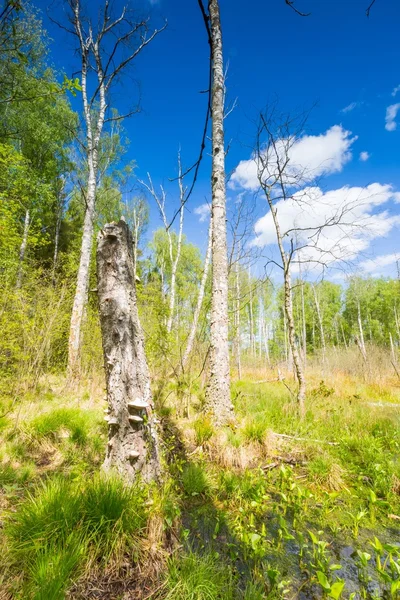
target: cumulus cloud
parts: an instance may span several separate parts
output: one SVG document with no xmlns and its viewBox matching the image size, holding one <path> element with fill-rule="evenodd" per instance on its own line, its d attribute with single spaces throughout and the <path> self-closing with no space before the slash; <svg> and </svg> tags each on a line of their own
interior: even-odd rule
<svg viewBox="0 0 400 600">
<path fill-rule="evenodd" d="M 388 131 L 393 131 L 397 128 L 397 124 L 395 120 L 398 112 L 400 109 L 400 103 L 396 103 L 387 107 L 385 121 L 386 121 L 385 128 Z"/>
<path fill-rule="evenodd" d="M 194 214 L 195 214 L 199 217 L 199 221 L 201 222 L 205 222 L 208 218 L 210 214 L 210 205 L 207 203 L 200 205 L 194 209 Z"/>
<path fill-rule="evenodd" d="M 391 186 L 374 183 L 364 188 L 347 186 L 324 193 L 319 187 L 309 187 L 295 193 L 290 199 L 278 201 L 275 205 L 282 233 L 286 244 L 290 244 L 292 239 L 295 243 L 295 248 L 301 248 L 301 260 L 332 265 L 338 261 L 352 261 L 362 252 L 366 251 L 374 239 L 388 235 L 395 225 L 400 224 L 400 215 L 393 215 L 386 209 L 379 208 L 391 200 L 400 203 L 400 193 L 394 191 Z M 255 229 L 256 237 L 252 244 L 261 247 L 276 244 L 276 234 L 271 211 L 256 222 Z"/>
<path fill-rule="evenodd" d="M 394 98 L 400 90 L 400 85 L 399 85 L 397 86 L 393 89 L 393 90 L 391 94 Z"/>
<path fill-rule="evenodd" d="M 375 273 L 377 269 L 389 266 L 395 264 L 399 258 L 399 254 L 392 253 L 394 254 L 389 254 L 378 256 L 373 259 L 362 261 L 359 265 L 362 270 L 366 273 L 370 274 Z"/>
<path fill-rule="evenodd" d="M 335 125 L 320 135 L 305 135 L 293 141 L 288 151 L 289 164 L 286 168 L 293 180 L 297 173 L 301 174 L 302 183 L 311 182 L 317 177 L 341 171 L 344 165 L 352 159 L 351 146 L 357 137 L 351 137 L 351 133 L 339 125 Z M 257 166 L 255 154 L 250 159 L 241 161 L 235 170 L 230 180 L 229 187 L 234 188 L 240 188 L 250 191 L 256 191 L 259 187 L 257 175 Z M 277 153 L 283 155 L 287 144 L 287 140 L 277 140 Z M 271 157 L 271 169 L 276 168 L 276 158 Z M 270 158 L 265 151 L 265 157 Z"/>
<path fill-rule="evenodd" d="M 366 151 L 362 151 L 359 156 L 360 161 L 364 162 L 368 160 L 370 158 L 370 154 Z"/>
</svg>

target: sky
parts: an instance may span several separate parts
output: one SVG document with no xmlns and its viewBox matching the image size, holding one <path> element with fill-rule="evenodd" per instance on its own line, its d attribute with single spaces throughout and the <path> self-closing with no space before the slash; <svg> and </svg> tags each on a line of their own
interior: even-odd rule
<svg viewBox="0 0 400 600">
<path fill-rule="evenodd" d="M 279 208 L 285 227 L 311 227 L 343 206 L 361 227 L 346 230 L 346 245 L 343 249 L 343 231 L 330 232 L 325 241 L 324 251 L 340 242 L 341 253 L 334 267 L 345 257 L 364 275 L 387 276 L 396 274 L 396 261 L 400 256 L 400 46 L 398 39 L 400 20 L 400 3 L 387 0 L 376 0 L 369 17 L 364 14 L 369 0 L 325 2 L 318 0 L 296 0 L 296 8 L 311 15 L 301 18 L 281 0 L 220 0 L 225 62 L 227 66 L 227 107 L 236 101 L 236 107 L 226 119 L 227 171 L 231 175 L 228 187 L 228 206 L 232 206 L 241 193 L 253 198 L 256 191 L 252 153 L 256 131 L 255 122 L 260 111 L 272 101 L 282 111 L 294 115 L 310 110 L 307 124 L 296 142 L 291 160 L 318 175 L 318 186 L 309 178 L 300 192 L 309 198 L 308 211 L 299 211 L 295 201 Z M 167 204 L 170 216 L 175 212 L 178 198 L 177 184 L 170 181 L 177 173 L 177 152 L 180 147 L 184 168 L 189 166 L 197 159 L 205 113 L 208 65 L 209 51 L 203 22 L 196 0 L 140 0 L 141 10 L 150 13 L 153 26 L 161 26 L 167 19 L 167 27 L 139 57 L 129 78 L 119 84 L 111 100 L 121 112 L 140 94 L 142 111 L 125 122 L 126 134 L 130 141 L 127 159 L 136 161 L 135 177 L 145 179 L 148 171 L 156 185 L 164 184 L 168 192 Z M 186 212 L 185 231 L 188 239 L 205 251 L 208 222 L 199 218 L 199 208 L 210 200 L 210 158 L 207 153 Z M 32 0 L 44 13 L 44 24 L 52 39 L 51 58 L 57 68 L 70 75 L 78 68 L 73 39 L 48 21 L 46 9 L 62 21 L 62 10 L 42 0 Z M 274 237 L 265 199 L 260 194 L 256 202 L 254 244 L 275 256 Z M 153 201 L 149 234 L 162 224 Z M 101 5 L 100 0 L 90 0 L 90 11 L 94 16 Z M 78 96 L 73 102 L 76 109 L 81 108 Z M 333 268 L 331 277 L 339 277 Z"/>
</svg>

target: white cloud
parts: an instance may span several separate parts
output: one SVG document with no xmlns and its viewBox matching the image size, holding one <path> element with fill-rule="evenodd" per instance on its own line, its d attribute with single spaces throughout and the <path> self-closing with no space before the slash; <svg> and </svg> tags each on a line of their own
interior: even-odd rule
<svg viewBox="0 0 400 600">
<path fill-rule="evenodd" d="M 397 86 L 393 89 L 393 90 L 391 94 L 394 98 L 400 90 L 400 85 L 399 85 Z"/>
<path fill-rule="evenodd" d="M 385 128 L 388 131 L 393 131 L 397 128 L 397 124 L 395 120 L 398 112 L 400 109 L 400 103 L 399 103 L 388 106 L 386 110 L 386 115 L 385 119 L 386 123 Z"/>
<path fill-rule="evenodd" d="M 210 208 L 211 208 L 209 204 L 205 203 L 205 204 L 200 205 L 194 209 L 194 214 L 195 214 L 199 217 L 199 221 L 201 222 L 205 222 L 208 218 L 210 214 Z"/>
<path fill-rule="evenodd" d="M 330 266 L 338 261 L 352 261 L 362 252 L 366 251 L 374 239 L 388 235 L 395 225 L 400 224 L 400 215 L 393 215 L 387 210 L 378 209 L 390 200 L 400 203 L 400 193 L 394 192 L 391 186 L 374 183 L 364 188 L 347 186 L 324 193 L 319 187 L 309 187 L 294 194 L 290 199 L 278 201 L 275 205 L 282 233 L 287 245 L 293 240 L 296 248 L 304 247 L 301 252 L 302 261 L 321 262 Z M 276 244 L 276 233 L 270 210 L 265 216 L 258 220 L 255 226 L 256 237 L 252 244 L 261 247 Z"/>
<path fill-rule="evenodd" d="M 311 182 L 317 177 L 341 171 L 343 167 L 352 157 L 351 146 L 357 138 L 351 137 L 351 133 L 339 125 L 335 125 L 319 136 L 305 135 L 295 140 L 291 144 L 288 152 L 289 158 L 289 163 L 286 169 L 288 174 L 294 179 L 297 174 L 301 174 L 302 183 Z M 246 190 L 255 191 L 259 189 L 259 184 L 257 176 L 257 166 L 255 154 L 250 159 L 241 161 L 235 170 L 230 180 L 229 187 L 234 188 L 241 187 Z M 283 155 L 286 141 L 282 140 L 277 143 L 278 155 Z M 272 155 L 269 169 L 276 170 L 276 160 Z M 268 159 L 268 150 L 265 155 Z"/>
<path fill-rule="evenodd" d="M 351 112 L 352 111 L 359 106 L 359 103 L 357 102 L 353 102 L 343 108 L 340 112 L 345 113 Z"/>
<path fill-rule="evenodd" d="M 369 159 L 371 155 L 366 151 L 362 151 L 359 156 L 360 161 L 364 162 L 368 160 Z"/>
<path fill-rule="evenodd" d="M 366 273 L 375 273 L 377 269 L 392 265 L 396 263 L 399 258 L 399 254 L 392 253 L 394 254 L 389 254 L 378 256 L 373 259 L 366 260 L 360 263 L 360 268 Z"/>
</svg>

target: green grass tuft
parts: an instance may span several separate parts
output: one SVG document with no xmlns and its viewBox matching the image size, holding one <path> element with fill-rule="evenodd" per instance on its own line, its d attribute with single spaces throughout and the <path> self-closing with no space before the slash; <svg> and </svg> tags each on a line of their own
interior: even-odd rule
<svg viewBox="0 0 400 600">
<path fill-rule="evenodd" d="M 118 478 L 97 476 L 85 485 L 78 481 L 56 478 L 37 487 L 34 493 L 21 502 L 7 524 L 5 532 L 8 544 L 8 551 L 14 570 L 22 575 L 24 589 L 35 590 L 33 597 L 38 600 L 54 600 L 64 598 L 63 591 L 68 586 L 72 574 L 91 561 L 96 560 L 103 564 L 125 551 L 130 550 L 144 532 L 147 520 L 144 491 L 135 486 L 126 487 Z"/>
<path fill-rule="evenodd" d="M 43 437 L 47 437 L 55 439 L 62 430 L 66 430 L 70 434 L 71 440 L 80 445 L 84 445 L 87 441 L 90 429 L 92 428 L 97 413 L 85 412 L 77 408 L 61 408 L 42 414 L 31 421 L 30 426 L 36 436 Z"/>
<path fill-rule="evenodd" d="M 194 464 L 190 463 L 185 466 L 182 475 L 182 482 L 185 493 L 189 496 L 195 496 L 199 495 L 204 494 L 209 491 L 210 483 L 208 479 L 207 475 L 203 467 L 199 464 Z"/>
<path fill-rule="evenodd" d="M 196 420 L 193 425 L 195 431 L 196 437 L 196 444 L 199 446 L 205 444 L 213 435 L 215 430 L 211 422 L 208 418 L 203 418 L 201 417 Z"/>
<path fill-rule="evenodd" d="M 173 559 L 169 563 L 168 567 L 167 586 L 168 591 L 164 600 L 234 600 L 234 582 L 231 570 L 229 566 L 222 563 L 218 556 L 211 554 L 197 555 L 199 554 L 191 553 L 185 556 Z"/>
</svg>

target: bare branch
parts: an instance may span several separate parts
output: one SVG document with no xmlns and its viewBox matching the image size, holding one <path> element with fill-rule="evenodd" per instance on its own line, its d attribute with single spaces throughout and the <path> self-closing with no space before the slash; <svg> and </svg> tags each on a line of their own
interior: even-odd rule
<svg viewBox="0 0 400 600">
<path fill-rule="evenodd" d="M 311 13 L 304 13 L 300 11 L 294 6 L 294 1 L 296 0 L 285 0 L 285 4 L 289 6 L 295 13 L 302 17 L 307 17 L 311 15 Z"/>
</svg>

